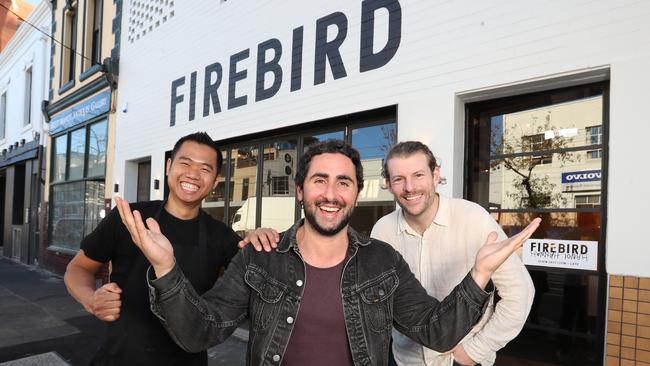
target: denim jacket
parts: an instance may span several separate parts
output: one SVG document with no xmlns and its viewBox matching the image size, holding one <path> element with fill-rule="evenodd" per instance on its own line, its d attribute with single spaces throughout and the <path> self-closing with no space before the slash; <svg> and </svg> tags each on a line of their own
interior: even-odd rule
<svg viewBox="0 0 650 366">
<path fill-rule="evenodd" d="M 233 258 L 224 276 L 204 296 L 198 296 L 177 265 L 166 276 L 153 280 L 149 279 L 151 309 L 161 320 L 164 326 L 179 346 L 190 352 L 197 352 L 224 341 L 246 317 L 250 317 L 250 331 L 247 355 L 247 365 L 280 365 L 287 347 L 306 282 L 305 267 L 295 237 L 300 221 L 283 234 L 276 250 L 270 253 L 257 252 L 249 245 Z M 415 278 L 400 254 L 387 244 L 364 236 L 348 227 L 349 243 L 341 281 L 344 316 L 350 350 L 355 365 L 387 365 L 392 325 L 404 334 L 432 349 L 446 351 L 452 348 L 467 334 L 483 313 L 490 294 L 479 288 L 469 274 L 463 280 L 442 302 L 430 297 Z M 151 267 L 147 277 L 154 278 Z"/>
</svg>

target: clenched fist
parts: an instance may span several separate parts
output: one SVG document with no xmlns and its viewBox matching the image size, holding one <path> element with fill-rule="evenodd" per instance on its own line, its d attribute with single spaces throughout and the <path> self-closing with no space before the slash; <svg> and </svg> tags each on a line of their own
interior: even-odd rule
<svg viewBox="0 0 650 366">
<path fill-rule="evenodd" d="M 93 295 L 92 300 L 91 308 L 87 310 L 97 318 L 104 321 L 114 321 L 118 319 L 120 315 L 121 301 L 121 293 L 122 291 L 118 285 L 112 282 L 104 285 L 96 290 Z"/>
</svg>

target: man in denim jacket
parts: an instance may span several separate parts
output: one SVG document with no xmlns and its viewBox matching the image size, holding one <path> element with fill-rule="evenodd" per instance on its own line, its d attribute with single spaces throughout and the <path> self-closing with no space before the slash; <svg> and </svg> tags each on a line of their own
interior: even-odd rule
<svg viewBox="0 0 650 366">
<path fill-rule="evenodd" d="M 538 218 L 518 235 L 497 243 L 493 232 L 477 255 L 474 268 L 442 302 L 428 296 L 399 254 L 387 244 L 363 236 L 348 226 L 359 192 L 363 187 L 362 165 L 357 151 L 341 141 L 327 141 L 314 146 L 301 158 L 296 175 L 297 197 L 304 207 L 305 218 L 283 233 L 275 253 L 259 253 L 249 246 L 234 258 L 224 276 L 214 287 L 199 297 L 176 264 L 171 244 L 161 233 L 156 221 L 148 218 L 146 229 L 138 211 L 131 213 L 128 203 L 118 198 L 118 209 L 135 242 L 152 264 L 148 274 L 151 307 L 175 341 L 187 351 L 200 351 L 225 340 L 247 316 L 252 320 L 246 363 L 254 365 L 303 365 L 387 365 L 391 325 L 418 342 L 441 351 L 450 350 L 469 331 L 481 315 L 490 294 L 484 291 L 491 275 L 501 263 L 529 237 L 539 224 Z"/>
</svg>

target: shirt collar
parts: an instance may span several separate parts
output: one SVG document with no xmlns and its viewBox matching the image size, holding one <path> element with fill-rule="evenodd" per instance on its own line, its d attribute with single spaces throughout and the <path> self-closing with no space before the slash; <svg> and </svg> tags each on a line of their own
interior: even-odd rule
<svg viewBox="0 0 650 366">
<path fill-rule="evenodd" d="M 437 194 L 439 199 L 438 209 L 434 218 L 433 223 L 440 226 L 448 227 L 450 223 L 451 213 L 451 208 L 450 199 L 439 194 Z M 410 234 L 420 236 L 417 231 L 410 227 L 404 216 L 403 211 L 400 207 L 398 210 L 397 231 L 398 235 L 405 231 Z"/>
</svg>

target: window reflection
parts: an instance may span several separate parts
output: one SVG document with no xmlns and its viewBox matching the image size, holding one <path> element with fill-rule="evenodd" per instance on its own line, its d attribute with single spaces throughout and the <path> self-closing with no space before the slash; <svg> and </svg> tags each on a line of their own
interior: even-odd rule
<svg viewBox="0 0 650 366">
<path fill-rule="evenodd" d="M 88 172 L 87 176 L 91 177 L 105 174 L 107 137 L 107 122 L 105 119 L 104 121 L 96 123 L 90 126 L 89 131 L 88 158 Z"/>
<path fill-rule="evenodd" d="M 256 185 L 257 181 L 258 149 L 256 146 L 242 146 L 231 150 L 231 158 L 233 160 L 233 167 L 230 180 L 232 183 L 232 195 L 230 198 L 229 222 L 233 230 L 242 235 L 251 230 L 256 228 Z"/>
<path fill-rule="evenodd" d="M 297 139 L 290 139 L 279 141 L 264 145 L 264 158 L 263 169 L 265 177 L 262 183 L 262 198 L 261 226 L 273 228 L 279 231 L 284 231 L 291 227 L 295 221 L 295 184 L 294 179 L 297 162 Z"/>
<path fill-rule="evenodd" d="M 490 164 L 489 175 L 489 203 L 491 209 L 552 208 L 577 208 L 575 197 L 586 193 L 600 190 L 602 182 L 601 159 L 594 159 L 588 158 L 588 151 L 578 151 L 576 152 L 562 152 L 550 154 L 554 163 L 545 165 L 533 161 L 530 156 L 518 156 L 492 160 Z"/>
<path fill-rule="evenodd" d="M 53 182 L 65 180 L 66 161 L 67 139 L 67 134 L 59 136 L 54 139 L 53 153 L 52 168 L 52 180 Z"/>
<path fill-rule="evenodd" d="M 69 175 L 68 179 L 79 179 L 84 177 L 84 164 L 85 158 L 86 136 L 86 128 L 81 128 L 70 133 L 70 146 L 69 169 Z"/>
<path fill-rule="evenodd" d="M 304 136 L 304 140 L 303 144 L 305 150 L 310 146 L 318 142 L 330 140 L 344 140 L 345 136 L 343 131 L 332 131 L 334 132 L 329 132 L 318 134 L 308 135 Z"/>
<path fill-rule="evenodd" d="M 385 124 L 360 128 L 352 129 L 352 146 L 359 151 L 364 172 L 364 189 L 359 193 L 358 204 L 351 220 L 351 226 L 368 236 L 374 224 L 378 219 L 394 210 L 395 206 L 392 196 L 389 191 L 383 188 L 383 179 L 381 175 L 383 160 L 387 153 L 396 141 L 396 125 L 392 122 Z"/>
<path fill-rule="evenodd" d="M 497 115 L 490 117 L 490 147 L 491 155 L 497 155 L 551 150 L 602 144 L 602 118 L 603 98 L 601 94 L 597 96 L 520 111 Z"/>
</svg>

